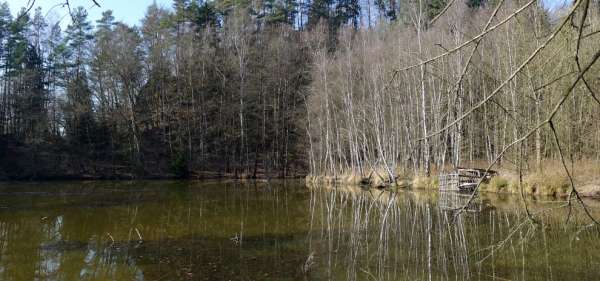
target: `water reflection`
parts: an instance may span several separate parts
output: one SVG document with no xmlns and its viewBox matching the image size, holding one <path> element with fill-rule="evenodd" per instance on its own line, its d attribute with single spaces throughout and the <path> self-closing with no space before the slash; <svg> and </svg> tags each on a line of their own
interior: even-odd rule
<svg viewBox="0 0 600 281">
<path fill-rule="evenodd" d="M 576 219 L 566 228 L 564 222 L 564 210 L 541 213 L 530 221 L 515 198 L 491 197 L 477 201 L 477 211 L 456 216 L 453 208 L 443 207 L 455 200 L 442 194 L 423 192 L 391 192 L 350 187 L 305 187 L 303 183 L 163 182 L 82 182 L 77 183 L 5 184 L 0 186 L 0 280 L 600 280 L 600 242 L 596 229 L 578 229 Z M 532 203 L 531 210 L 535 212 L 557 203 Z"/>
<path fill-rule="evenodd" d="M 293 188 L 283 185 L 181 182 L 166 182 L 105 183 L 33 184 L 0 185 L 0 205 L 4 207 L 0 211 L 0 280 L 249 280 L 268 279 L 294 280 L 305 253 L 304 240 L 307 221 L 308 191 L 297 182 Z M 229 238 L 239 235 L 240 243 L 233 243 Z"/>
<path fill-rule="evenodd" d="M 468 202 L 469 198 L 459 194 L 396 192 L 389 192 L 377 190 L 364 190 L 358 187 L 317 187 L 312 190 L 311 213 L 315 223 L 310 224 L 320 232 L 309 232 L 310 241 L 327 241 L 323 256 L 327 279 L 334 280 L 598 280 L 600 276 L 599 260 L 600 255 L 598 230 L 582 228 L 580 223 L 564 224 L 567 210 L 554 209 L 555 202 L 544 204 L 528 202 L 537 215 L 533 220 L 521 209 L 519 198 L 512 197 L 512 206 L 506 203 L 506 197 L 485 196 L 478 198 L 466 209 L 473 212 L 463 212 L 457 215 L 456 210 Z M 572 244 L 571 234 L 580 229 L 576 244 Z"/>
</svg>

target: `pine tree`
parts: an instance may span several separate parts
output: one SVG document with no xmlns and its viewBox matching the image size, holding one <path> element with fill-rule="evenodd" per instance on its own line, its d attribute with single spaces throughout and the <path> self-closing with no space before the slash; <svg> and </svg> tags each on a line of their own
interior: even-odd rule
<svg viewBox="0 0 600 281">
<path fill-rule="evenodd" d="M 28 53 L 29 43 L 26 37 L 28 28 L 30 24 L 30 19 L 28 14 L 24 14 L 25 10 L 22 10 L 15 20 L 11 22 L 9 29 L 7 48 L 7 67 L 6 78 L 8 82 L 5 86 L 8 92 L 8 100 L 12 101 L 12 109 L 9 118 L 9 128 L 10 134 L 19 138 L 24 137 L 24 131 L 29 130 L 24 128 L 28 126 L 26 118 L 26 107 L 27 99 L 23 82 L 26 69 L 25 64 Z"/>
<path fill-rule="evenodd" d="M 115 24 L 111 9 L 102 13 L 102 18 L 97 21 L 93 51 L 93 56 L 91 64 L 91 79 L 99 100 L 98 109 L 99 119 L 106 123 L 111 116 L 113 99 L 108 89 L 110 71 L 111 67 L 109 59 L 110 59 L 113 42 L 112 34 Z"/>
<path fill-rule="evenodd" d="M 397 7 L 397 2 L 395 2 L 400 0 L 375 0 L 374 2 L 381 16 L 391 21 L 393 21 L 397 20 L 398 16 Z"/>
<path fill-rule="evenodd" d="M 189 21 L 191 17 L 190 8 L 190 0 L 174 0 L 173 3 L 173 12 L 174 20 L 176 23 L 180 23 Z"/>
<path fill-rule="evenodd" d="M 308 15 L 308 26 L 314 26 L 322 20 L 329 21 L 333 15 L 331 8 L 333 4 L 333 0 L 313 0 L 309 8 Z"/>
<path fill-rule="evenodd" d="M 44 52 L 42 46 L 43 37 L 47 24 L 42 14 L 41 8 L 37 8 L 28 30 L 30 43 L 28 45 L 24 62 L 23 93 L 25 101 L 25 110 L 24 114 L 27 121 L 26 139 L 38 141 L 46 135 L 48 130 L 47 115 L 47 110 L 48 92 L 46 80 L 46 72 L 44 68 Z"/>
<path fill-rule="evenodd" d="M 354 28 L 358 28 L 359 24 L 360 10 L 360 6 L 358 0 L 338 0 L 336 7 L 336 20 L 338 25 L 342 25 L 347 24 L 351 22 Z"/>
<path fill-rule="evenodd" d="M 214 27 L 219 26 L 219 14 L 214 4 L 214 2 L 210 1 L 204 1 L 201 3 L 197 2 L 193 2 L 190 7 L 191 16 L 194 22 L 198 28 L 204 28 L 209 26 Z"/>
<path fill-rule="evenodd" d="M 298 5 L 296 1 L 292 0 L 266 0 L 265 3 L 265 9 L 267 10 L 266 21 L 271 24 L 278 23 L 283 23 L 293 25 L 296 17 Z"/>
<path fill-rule="evenodd" d="M 72 59 L 73 73 L 77 79 L 85 70 L 85 65 L 89 57 L 89 51 L 93 37 L 92 32 L 93 27 L 87 18 L 88 15 L 86 10 L 82 7 L 78 7 L 73 11 L 72 22 L 67 28 L 66 32 L 67 36 L 66 39 L 72 51 Z"/>
<path fill-rule="evenodd" d="M 68 101 L 65 109 L 65 113 L 67 120 L 67 130 L 72 140 L 79 144 L 86 144 L 91 145 L 93 142 L 95 127 L 95 122 L 93 114 L 93 109 L 92 94 L 88 84 L 88 80 L 87 69 L 89 57 L 89 48 L 93 38 L 92 31 L 92 24 L 88 21 L 86 10 L 82 7 L 78 7 L 73 11 L 72 22 L 67 28 L 66 33 L 70 57 L 69 61 L 70 65 L 69 75 L 73 78 L 67 82 L 67 93 Z"/>
<path fill-rule="evenodd" d="M 40 55 L 43 55 L 42 47 L 44 38 L 44 34 L 48 25 L 43 15 L 40 6 L 35 11 L 34 17 L 31 22 L 30 31 L 31 43 L 37 50 Z"/>
<path fill-rule="evenodd" d="M 5 2 L 0 4 L 0 76 L 1 80 L 0 81 L 0 135 L 7 133 L 8 105 L 8 96 L 9 92 L 8 85 L 8 79 L 7 75 L 9 66 L 8 59 L 9 52 L 8 51 L 8 39 L 10 32 L 10 28 L 12 20 L 11 12 L 7 3 Z"/>
</svg>

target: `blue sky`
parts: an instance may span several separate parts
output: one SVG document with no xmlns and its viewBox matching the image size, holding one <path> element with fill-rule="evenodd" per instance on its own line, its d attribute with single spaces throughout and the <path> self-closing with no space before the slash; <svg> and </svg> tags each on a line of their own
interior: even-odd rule
<svg viewBox="0 0 600 281">
<path fill-rule="evenodd" d="M 159 5 L 166 7 L 171 7 L 173 0 L 97 0 L 101 8 L 94 6 L 92 0 L 69 0 L 72 7 L 82 6 L 88 9 L 89 19 L 93 22 L 100 18 L 102 12 L 109 9 L 113 10 L 113 15 L 117 21 L 122 21 L 131 25 L 138 25 L 144 15 L 148 6 L 155 2 Z M 41 6 L 44 16 L 52 8 L 48 15 L 49 19 L 58 20 L 62 18 L 61 25 L 66 26 L 70 21 L 69 17 L 62 17 L 69 12 L 66 8 L 62 8 L 59 4 L 66 2 L 63 0 L 35 0 L 35 6 Z M 15 14 L 31 0 L 0 0 L 0 2 L 7 1 L 13 14 Z"/>
<path fill-rule="evenodd" d="M 547 9 L 554 10 L 565 6 L 572 2 L 571 0 L 542 0 L 542 1 Z"/>
<path fill-rule="evenodd" d="M 107 9 L 111 9 L 117 21 L 122 21 L 131 25 L 138 25 L 145 13 L 148 6 L 155 2 L 164 7 L 171 7 L 173 0 L 97 0 L 101 8 L 94 6 L 92 0 L 69 0 L 72 7 L 81 6 L 88 8 L 89 18 L 93 23 L 101 17 L 101 13 Z M 71 18 L 63 16 L 68 13 L 67 9 L 60 6 L 66 0 L 35 0 L 35 5 L 42 7 L 44 14 L 48 13 L 48 17 L 51 22 L 61 19 L 61 25 L 66 28 Z M 0 0 L 8 2 L 14 15 L 31 0 Z M 545 7 L 552 10 L 571 2 L 571 0 L 539 0 L 543 2 Z"/>
</svg>

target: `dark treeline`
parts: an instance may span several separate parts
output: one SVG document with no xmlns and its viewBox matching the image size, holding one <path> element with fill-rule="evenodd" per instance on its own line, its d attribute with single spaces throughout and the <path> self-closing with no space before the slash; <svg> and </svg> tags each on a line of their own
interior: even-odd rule
<svg viewBox="0 0 600 281">
<path fill-rule="evenodd" d="M 70 11 L 72 21 L 64 31 L 58 23 L 48 23 L 39 9 L 30 13 L 21 12 L 13 18 L 6 3 L 0 7 L 0 148 L 0 176 L 12 178 L 113 177 L 193 176 L 190 171 L 204 175 L 208 172 L 217 171 L 234 175 L 256 176 L 260 175 L 287 176 L 290 168 L 302 168 L 304 151 L 301 140 L 303 133 L 296 120 L 303 118 L 305 88 L 308 82 L 307 68 L 309 60 L 299 32 L 293 28 L 294 16 L 278 7 L 265 5 L 259 17 L 249 3 L 199 3 L 195 1 L 176 1 L 170 9 L 151 5 L 139 28 L 115 21 L 111 11 L 106 11 L 95 24 L 90 21 L 84 8 L 74 8 Z"/>
</svg>

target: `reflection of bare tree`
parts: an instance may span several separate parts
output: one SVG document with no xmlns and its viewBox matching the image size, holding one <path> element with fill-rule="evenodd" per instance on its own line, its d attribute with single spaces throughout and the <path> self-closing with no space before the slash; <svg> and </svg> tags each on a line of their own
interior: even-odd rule
<svg viewBox="0 0 600 281">
<path fill-rule="evenodd" d="M 312 229 L 308 237 L 310 251 L 317 252 L 315 259 L 328 280 L 470 280 L 475 278 L 485 280 L 547 280 L 551 277 L 572 271 L 567 265 L 580 267 L 574 259 L 586 259 L 578 253 L 587 246 L 581 244 L 568 246 L 570 239 L 561 233 L 561 214 L 544 211 L 549 208 L 534 208 L 534 213 L 540 220 L 536 223 L 530 220 L 526 212 L 518 207 L 511 210 L 497 210 L 493 208 L 483 208 L 477 213 L 463 213 L 455 217 L 455 211 L 439 208 L 439 193 L 426 195 L 408 192 L 391 192 L 376 190 L 364 190 L 358 187 L 339 187 L 311 187 L 310 213 Z M 589 243 L 595 239 L 592 231 L 575 232 L 579 239 L 585 239 Z M 583 270 L 580 277 L 584 279 L 598 274 Z M 557 252 L 557 244 L 566 246 L 559 246 L 562 257 Z M 564 254 L 568 251 L 570 258 Z"/>
</svg>

